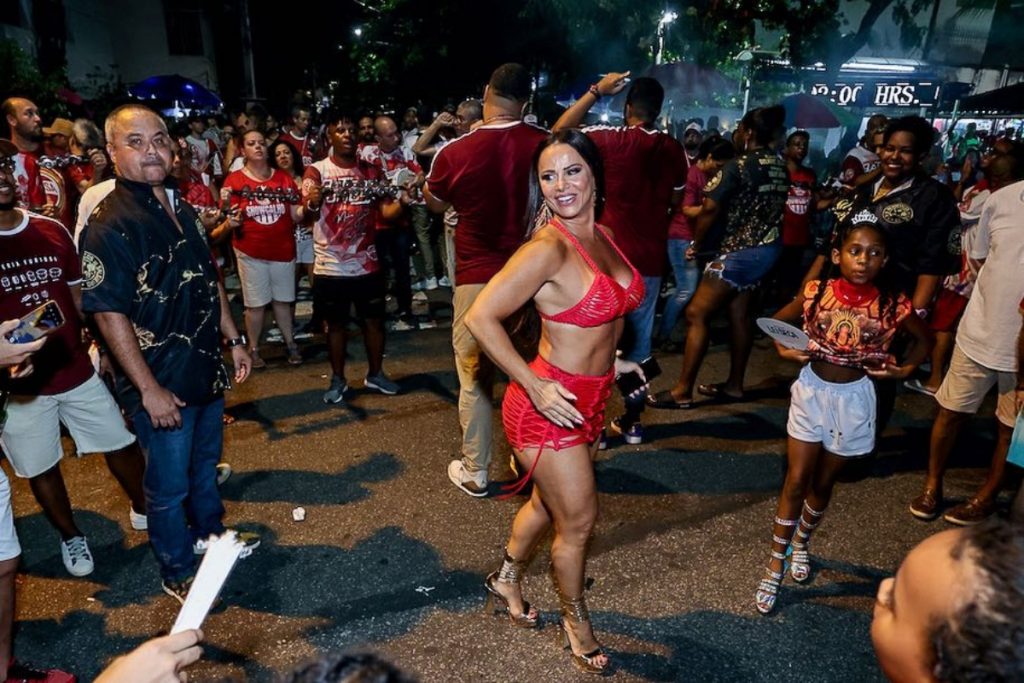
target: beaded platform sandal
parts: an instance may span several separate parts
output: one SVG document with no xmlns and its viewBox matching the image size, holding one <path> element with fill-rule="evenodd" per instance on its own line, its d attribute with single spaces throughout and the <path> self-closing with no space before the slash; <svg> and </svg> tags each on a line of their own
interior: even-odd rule
<svg viewBox="0 0 1024 683">
<path fill-rule="evenodd" d="M 777 561 L 781 564 L 780 571 L 775 571 L 770 563 L 766 570 L 765 577 L 759 581 L 755 594 L 755 605 L 758 611 L 763 614 L 768 614 L 774 609 L 779 589 L 786 570 L 787 558 L 786 552 L 790 544 L 790 540 L 772 533 L 773 544 L 771 552 L 772 561 Z M 778 525 L 789 528 L 796 527 L 799 520 L 786 520 L 776 517 L 774 522 Z"/>
<path fill-rule="evenodd" d="M 819 524 L 824 511 L 816 511 L 804 502 L 803 511 L 801 515 L 800 522 L 791 544 L 792 554 L 790 572 L 794 581 L 802 583 L 808 580 L 811 574 L 808 545 L 810 536 Z"/>
<path fill-rule="evenodd" d="M 498 591 L 495 584 L 500 583 L 519 586 L 527 566 L 527 562 L 514 560 L 506 550 L 501 568 L 486 577 L 484 586 L 488 593 L 485 610 L 497 615 L 506 614 L 513 625 L 522 628 L 536 628 L 539 623 L 539 615 L 530 605 L 527 601 L 523 600 L 523 612 L 517 615 L 512 612 L 507 598 Z"/>
<path fill-rule="evenodd" d="M 604 665 L 596 664 L 597 659 L 605 654 L 599 645 L 589 652 L 582 654 L 578 654 L 573 650 L 568 630 L 590 621 L 589 611 L 583 596 L 571 599 L 559 593 L 562 617 L 560 624 L 561 630 L 559 637 L 562 648 L 569 651 L 574 666 L 583 673 L 604 676 L 610 674 L 612 670 L 610 661 L 606 661 Z"/>
</svg>

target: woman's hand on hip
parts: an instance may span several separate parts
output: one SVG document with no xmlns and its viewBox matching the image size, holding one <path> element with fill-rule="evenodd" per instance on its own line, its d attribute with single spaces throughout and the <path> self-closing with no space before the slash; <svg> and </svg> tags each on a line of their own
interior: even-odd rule
<svg viewBox="0 0 1024 683">
<path fill-rule="evenodd" d="M 527 392 L 536 409 L 550 421 L 562 427 L 570 429 L 583 424 L 585 419 L 573 404 L 577 397 L 557 381 L 544 378 L 538 378 L 527 391 Z"/>
</svg>

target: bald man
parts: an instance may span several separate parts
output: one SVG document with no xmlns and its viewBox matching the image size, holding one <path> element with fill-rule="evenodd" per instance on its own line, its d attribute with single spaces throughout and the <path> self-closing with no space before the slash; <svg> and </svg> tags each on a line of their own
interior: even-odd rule
<svg viewBox="0 0 1024 683">
<path fill-rule="evenodd" d="M 42 213 L 52 217 L 56 212 L 52 206 L 48 205 L 37 159 L 43 138 L 42 121 L 37 107 L 32 101 L 21 97 L 11 97 L 0 103 L 0 108 L 8 127 L 8 136 L 18 150 L 15 160 L 14 174 L 18 206 Z"/>
<path fill-rule="evenodd" d="M 132 421 L 146 460 L 145 487 L 150 540 L 160 566 L 163 591 L 183 603 L 196 572 L 194 553 L 204 553 L 211 539 L 224 533 L 224 510 L 216 484 L 216 466 L 222 452 L 224 392 L 231 384 L 221 355 L 221 339 L 231 351 L 235 382 L 244 381 L 252 367 L 246 341 L 237 331 L 206 240 L 205 230 L 193 208 L 165 181 L 171 168 L 173 142 L 162 119 L 142 105 L 126 105 L 112 111 L 105 124 L 108 151 L 118 170 L 114 189 L 96 208 L 81 235 L 83 310 L 93 316 L 116 365 L 116 388 L 121 406 Z M 260 543 L 258 535 L 241 533 L 245 557 Z"/>
</svg>

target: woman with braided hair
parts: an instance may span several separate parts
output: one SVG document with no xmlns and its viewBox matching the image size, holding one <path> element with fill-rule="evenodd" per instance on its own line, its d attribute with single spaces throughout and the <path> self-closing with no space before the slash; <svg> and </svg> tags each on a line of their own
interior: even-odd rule
<svg viewBox="0 0 1024 683">
<path fill-rule="evenodd" d="M 772 611 L 788 560 L 793 580 L 803 582 L 811 578 L 808 543 L 813 530 L 820 524 L 839 473 L 850 459 L 871 454 L 875 439 L 876 398 L 872 379 L 906 378 L 928 354 L 933 340 L 925 323 L 913 314 L 909 298 L 888 286 L 884 267 L 888 258 L 886 235 L 873 212 L 862 211 L 841 227 L 832 248 L 830 268 L 822 279 L 807 282 L 802 292 L 774 316 L 783 321 L 803 320 L 804 330 L 810 339 L 807 349 L 799 350 L 776 345 L 781 357 L 805 364 L 792 388 L 787 431 L 788 470 L 775 515 L 769 563 L 755 593 L 756 608 L 766 614 Z M 902 366 L 887 351 L 897 331 L 907 332 L 917 342 Z"/>
</svg>

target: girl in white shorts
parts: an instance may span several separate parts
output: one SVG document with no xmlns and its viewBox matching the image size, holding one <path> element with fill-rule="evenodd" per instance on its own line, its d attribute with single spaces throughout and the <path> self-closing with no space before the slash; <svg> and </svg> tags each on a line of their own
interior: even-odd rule
<svg viewBox="0 0 1024 683">
<path fill-rule="evenodd" d="M 807 350 L 794 350 L 776 344 L 780 356 L 805 364 L 791 390 L 787 447 L 788 469 L 775 516 L 769 564 L 755 594 L 755 605 L 762 614 L 772 611 L 785 570 L 788 549 L 793 551 L 790 564 L 792 579 L 801 583 L 810 577 L 808 542 L 813 529 L 820 523 L 840 471 L 848 458 L 867 455 L 874 449 L 876 400 L 871 378 L 906 378 L 928 354 L 933 340 L 926 325 L 912 313 L 912 305 L 904 295 L 887 291 L 884 276 L 876 280 L 887 260 L 886 240 L 874 214 L 864 211 L 839 228 L 831 255 L 831 265 L 824 279 L 808 281 L 800 294 L 774 316 L 791 323 L 803 318 L 803 327 L 810 340 Z M 917 341 L 905 363 L 900 366 L 887 350 L 897 329 L 911 334 Z"/>
</svg>

